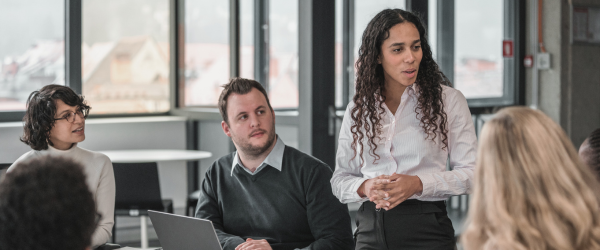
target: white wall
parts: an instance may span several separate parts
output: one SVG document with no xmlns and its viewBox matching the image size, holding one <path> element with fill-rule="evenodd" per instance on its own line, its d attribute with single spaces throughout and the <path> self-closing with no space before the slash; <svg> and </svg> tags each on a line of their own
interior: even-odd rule
<svg viewBox="0 0 600 250">
<path fill-rule="evenodd" d="M 579 6 L 600 7 L 600 0 L 572 0 L 570 1 L 544 1 L 542 9 L 542 23 L 543 39 L 546 50 L 551 54 L 551 69 L 539 71 L 539 93 L 532 93 L 532 87 L 531 68 L 526 69 L 526 98 L 527 104 L 531 104 L 531 95 L 539 94 L 539 108 L 563 127 L 577 149 L 585 139 L 592 131 L 600 126 L 600 74 L 598 68 L 600 53 L 600 46 L 593 44 L 574 44 L 570 43 L 571 27 L 571 5 Z M 526 27 L 527 37 L 526 54 L 532 54 L 531 35 L 533 28 L 528 22 Z M 536 1 L 527 1 L 527 15 L 532 15 L 531 10 Z"/>
<path fill-rule="evenodd" d="M 9 123 L 0 123 L 0 163 L 12 163 L 20 156 L 31 149 L 26 145 L 19 140 L 19 139 L 23 132 L 22 126 L 22 122 L 13 122 Z"/>
</svg>

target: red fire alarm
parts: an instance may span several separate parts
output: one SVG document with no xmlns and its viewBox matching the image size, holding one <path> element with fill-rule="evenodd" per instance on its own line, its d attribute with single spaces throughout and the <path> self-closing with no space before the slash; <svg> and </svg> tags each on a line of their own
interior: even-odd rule
<svg viewBox="0 0 600 250">
<path fill-rule="evenodd" d="M 526 55 L 523 62 L 525 67 L 529 68 L 533 67 L 533 56 L 531 55 Z"/>
<path fill-rule="evenodd" d="M 504 40 L 503 43 L 502 49 L 503 53 L 503 57 L 508 58 L 512 58 L 514 54 L 513 51 L 514 46 L 513 45 L 513 41 L 511 40 Z"/>
</svg>

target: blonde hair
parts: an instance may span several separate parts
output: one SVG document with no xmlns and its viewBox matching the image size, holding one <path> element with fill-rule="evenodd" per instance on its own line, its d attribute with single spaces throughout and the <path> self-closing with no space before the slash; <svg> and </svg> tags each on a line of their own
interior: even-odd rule
<svg viewBox="0 0 600 250">
<path fill-rule="evenodd" d="M 592 171 L 579 160 L 578 155 L 571 142 L 561 128 L 542 112 L 523 107 L 504 108 L 485 124 L 481 134 L 478 153 L 474 196 L 471 202 L 466 228 L 461 241 L 466 249 L 530 250 L 553 249 L 600 249 L 599 185 Z"/>
</svg>

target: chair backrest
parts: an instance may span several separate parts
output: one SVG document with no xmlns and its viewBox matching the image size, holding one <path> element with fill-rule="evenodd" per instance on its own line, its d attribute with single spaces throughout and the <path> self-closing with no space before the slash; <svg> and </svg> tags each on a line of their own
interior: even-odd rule
<svg viewBox="0 0 600 250">
<path fill-rule="evenodd" d="M 163 210 L 163 206 L 161 197 L 157 163 L 113 163 L 116 188 L 115 209 Z"/>
<path fill-rule="evenodd" d="M 0 163 L 0 179 L 1 181 L 2 177 L 10 166 L 13 164 L 10 163 Z"/>
<path fill-rule="evenodd" d="M 0 170 L 6 169 L 12 165 L 12 163 L 0 163 Z"/>
</svg>

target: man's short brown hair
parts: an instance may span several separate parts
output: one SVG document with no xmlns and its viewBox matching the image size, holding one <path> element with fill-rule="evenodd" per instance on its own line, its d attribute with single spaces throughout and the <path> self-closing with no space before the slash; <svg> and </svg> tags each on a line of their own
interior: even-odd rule
<svg viewBox="0 0 600 250">
<path fill-rule="evenodd" d="M 220 113 L 224 121 L 228 124 L 227 103 L 228 97 L 233 93 L 242 95 L 250 92 L 254 88 L 260 91 L 264 96 L 267 102 L 268 106 L 271 111 L 273 110 L 270 104 L 267 92 L 260 83 L 254 80 L 243 78 L 238 77 L 230 79 L 229 83 L 222 86 L 224 88 L 219 98 L 218 104 Z"/>
</svg>

